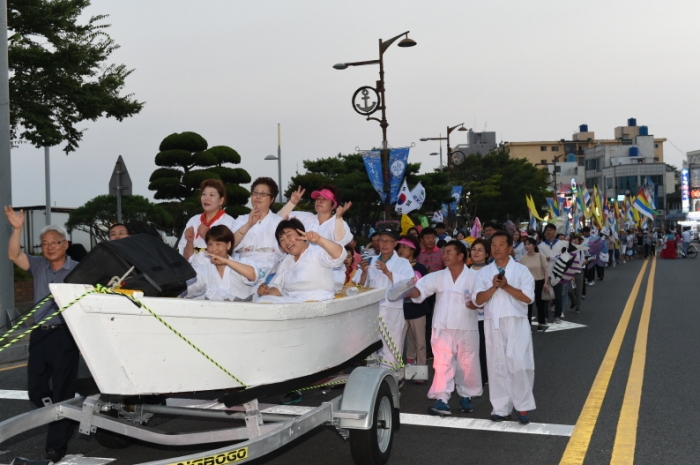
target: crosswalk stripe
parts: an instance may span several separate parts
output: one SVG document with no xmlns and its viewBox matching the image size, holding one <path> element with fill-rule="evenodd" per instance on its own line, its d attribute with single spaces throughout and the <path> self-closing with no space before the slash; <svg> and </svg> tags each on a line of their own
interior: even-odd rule
<svg viewBox="0 0 700 465">
<path fill-rule="evenodd" d="M 15 390 L 0 390 L 0 399 L 6 399 L 25 400 L 29 400 L 27 391 Z"/>
</svg>

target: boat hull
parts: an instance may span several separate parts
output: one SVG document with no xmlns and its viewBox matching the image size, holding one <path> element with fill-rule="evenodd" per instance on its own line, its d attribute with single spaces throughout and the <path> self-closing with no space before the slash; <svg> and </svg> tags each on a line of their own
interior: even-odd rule
<svg viewBox="0 0 700 465">
<path fill-rule="evenodd" d="M 378 328 L 379 301 L 385 297 L 385 290 L 368 290 L 355 296 L 320 302 L 309 302 L 301 304 L 258 304 L 247 302 L 223 302 L 170 298 L 140 298 L 143 303 L 195 346 L 238 379 L 232 377 L 196 350 L 143 307 L 139 307 L 124 296 L 90 293 L 63 312 L 64 318 L 101 392 L 105 394 L 136 395 L 215 390 L 277 383 L 319 372 L 350 359 L 380 339 Z M 59 306 L 66 305 L 93 287 L 88 285 L 68 284 L 51 284 L 50 288 Z"/>
</svg>

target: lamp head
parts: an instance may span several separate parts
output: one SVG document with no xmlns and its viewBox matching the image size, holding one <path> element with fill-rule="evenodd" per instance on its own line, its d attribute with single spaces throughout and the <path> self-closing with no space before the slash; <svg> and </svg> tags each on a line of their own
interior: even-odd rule
<svg viewBox="0 0 700 465">
<path fill-rule="evenodd" d="M 434 152 L 429 154 L 431 156 L 437 156 L 439 155 L 438 152 Z"/>
<path fill-rule="evenodd" d="M 428 139 L 426 138 L 421 138 L 418 140 L 423 141 L 428 141 Z"/>
<path fill-rule="evenodd" d="M 397 45 L 399 47 L 407 48 L 408 47 L 412 47 L 416 45 L 416 42 L 406 36 L 405 38 L 400 41 Z"/>
<path fill-rule="evenodd" d="M 468 129 L 463 126 L 457 130 L 460 131 L 467 131 L 470 129 Z"/>
<path fill-rule="evenodd" d="M 337 70 L 343 70 L 348 68 L 348 65 L 345 63 L 338 63 L 334 65 L 333 64 L 333 68 Z"/>
<path fill-rule="evenodd" d="M 263 159 L 266 160 L 277 160 L 278 158 L 277 156 L 273 155 L 268 155 Z"/>
</svg>

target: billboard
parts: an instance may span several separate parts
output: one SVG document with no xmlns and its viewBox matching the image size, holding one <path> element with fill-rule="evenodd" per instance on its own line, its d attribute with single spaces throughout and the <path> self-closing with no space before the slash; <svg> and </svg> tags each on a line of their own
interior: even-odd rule
<svg viewBox="0 0 700 465">
<path fill-rule="evenodd" d="M 682 204 L 682 212 L 687 213 L 689 212 L 690 204 L 689 175 L 689 169 L 685 168 L 681 170 L 681 182 Z"/>
</svg>

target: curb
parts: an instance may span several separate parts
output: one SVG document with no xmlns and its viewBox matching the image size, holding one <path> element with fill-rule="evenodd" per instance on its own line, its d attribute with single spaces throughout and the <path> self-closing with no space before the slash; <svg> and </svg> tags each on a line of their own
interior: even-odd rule
<svg viewBox="0 0 700 465">
<path fill-rule="evenodd" d="M 7 348 L 0 353 L 0 365 L 26 361 L 28 358 L 28 343 L 19 343 Z"/>
</svg>

